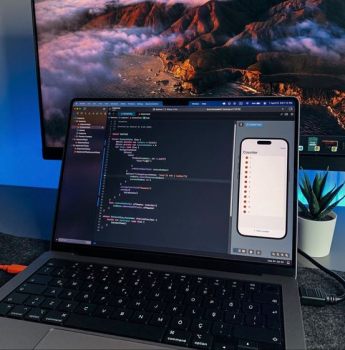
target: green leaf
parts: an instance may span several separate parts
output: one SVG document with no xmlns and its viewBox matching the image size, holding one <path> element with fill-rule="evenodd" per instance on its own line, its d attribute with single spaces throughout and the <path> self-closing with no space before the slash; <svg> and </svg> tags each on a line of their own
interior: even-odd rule
<svg viewBox="0 0 345 350">
<path fill-rule="evenodd" d="M 299 208 L 300 208 L 302 213 L 306 218 L 313 219 L 313 217 L 310 213 L 307 207 L 300 201 L 298 201 Z"/>
<path fill-rule="evenodd" d="M 329 171 L 329 167 L 328 166 L 325 174 L 323 178 L 321 178 L 320 187 L 320 195 L 319 199 L 320 199 L 323 193 L 324 189 L 327 179 Z"/>
<path fill-rule="evenodd" d="M 313 191 L 318 200 L 320 199 L 320 191 L 321 177 L 319 180 L 319 174 L 316 174 L 313 182 Z"/>
<path fill-rule="evenodd" d="M 323 219 L 325 217 L 340 203 L 345 197 L 345 194 L 343 197 L 335 202 L 322 212 L 319 214 L 318 219 L 319 220 Z"/>
<path fill-rule="evenodd" d="M 341 190 L 345 183 L 344 183 L 337 188 L 336 189 L 336 184 L 333 188 L 333 189 L 328 192 L 325 196 L 321 198 L 320 203 L 320 210 L 322 211 L 327 208 L 327 207 Z"/>
<path fill-rule="evenodd" d="M 305 191 L 305 195 L 306 193 L 305 197 L 307 200 L 309 204 L 311 197 L 311 192 L 310 192 L 306 183 L 304 179 L 302 178 L 301 180 Z"/>
<path fill-rule="evenodd" d="M 303 188 L 301 184 L 299 184 L 300 188 L 302 192 L 302 193 L 307 200 L 308 202 L 309 197 L 307 192 L 304 187 Z"/>
<path fill-rule="evenodd" d="M 302 171 L 304 175 L 305 185 L 305 187 L 310 194 L 312 193 L 312 188 L 308 177 L 303 168 L 301 166 Z"/>
<path fill-rule="evenodd" d="M 317 198 L 313 191 L 312 190 L 312 195 L 311 200 L 309 204 L 309 209 L 310 213 L 314 216 L 317 216 L 320 212 L 320 206 Z"/>
</svg>

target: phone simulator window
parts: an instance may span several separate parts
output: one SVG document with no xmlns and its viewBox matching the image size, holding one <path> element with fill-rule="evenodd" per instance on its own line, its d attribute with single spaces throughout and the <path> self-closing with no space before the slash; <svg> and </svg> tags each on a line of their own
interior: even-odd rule
<svg viewBox="0 0 345 350">
<path fill-rule="evenodd" d="M 286 233 L 287 188 L 287 168 L 288 146 L 286 140 L 262 139 L 247 139 L 242 141 L 241 149 L 240 184 L 239 200 L 238 221 L 238 230 L 240 234 L 247 236 L 263 237 L 279 239 L 283 238 Z"/>
</svg>

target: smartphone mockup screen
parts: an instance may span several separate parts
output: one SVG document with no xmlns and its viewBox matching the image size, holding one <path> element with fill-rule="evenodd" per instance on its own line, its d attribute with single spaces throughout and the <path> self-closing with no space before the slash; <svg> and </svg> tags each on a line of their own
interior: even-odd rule
<svg viewBox="0 0 345 350">
<path fill-rule="evenodd" d="M 238 223 L 238 231 L 241 235 L 277 239 L 283 238 L 286 234 L 287 208 L 288 161 L 288 144 L 286 140 L 280 139 L 244 139 L 241 144 L 240 157 Z"/>
</svg>

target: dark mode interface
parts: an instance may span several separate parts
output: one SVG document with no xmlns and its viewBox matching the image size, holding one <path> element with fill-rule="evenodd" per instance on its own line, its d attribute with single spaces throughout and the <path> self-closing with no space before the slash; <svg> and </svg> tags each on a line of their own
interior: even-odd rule
<svg viewBox="0 0 345 350">
<path fill-rule="evenodd" d="M 293 172 L 295 101 L 283 100 L 189 101 L 189 106 L 165 106 L 161 101 L 113 102 L 80 101 L 74 103 L 67 147 L 55 234 L 55 240 L 60 242 L 153 251 L 230 259 L 250 260 L 268 263 L 290 265 L 292 260 L 293 184 Z"/>
</svg>

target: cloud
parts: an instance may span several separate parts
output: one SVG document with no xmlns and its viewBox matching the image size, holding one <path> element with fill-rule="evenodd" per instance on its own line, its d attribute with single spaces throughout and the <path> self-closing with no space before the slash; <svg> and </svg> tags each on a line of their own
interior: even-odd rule
<svg viewBox="0 0 345 350">
<path fill-rule="evenodd" d="M 314 22 L 307 20 L 295 26 L 294 31 L 298 33 L 298 35 L 279 39 L 273 41 L 272 46 L 273 50 L 294 53 L 302 53 L 335 61 L 340 60 L 345 58 L 345 31 L 342 29 L 334 25 L 322 26 Z"/>
<path fill-rule="evenodd" d="M 65 21 L 78 21 L 80 16 L 88 15 L 92 16 L 101 14 L 109 7 L 133 5 L 147 0 L 63 0 L 65 1 L 57 0 L 47 0 L 39 1 L 35 0 L 36 18 L 38 26 L 41 31 L 46 31 L 49 29 L 61 29 L 58 27 L 62 25 L 66 26 L 71 24 Z M 160 2 L 165 3 L 168 5 L 172 5 L 178 3 L 182 3 L 188 6 L 199 6 L 207 2 L 209 0 L 150 0 L 153 2 Z"/>
<path fill-rule="evenodd" d="M 42 89 L 42 94 L 45 118 L 48 121 L 55 119 L 63 119 L 68 109 L 69 101 L 76 97 L 89 97 L 105 88 L 99 88 L 122 78 L 117 75 L 115 62 L 119 62 L 116 58 L 123 54 L 130 54 L 156 46 L 166 45 L 170 41 L 174 40 L 174 36 L 153 36 L 148 29 L 140 28 L 96 31 L 82 31 L 53 37 L 50 33 L 46 35 L 49 39 L 43 38 L 39 51 L 40 57 L 40 66 Z"/>
<path fill-rule="evenodd" d="M 75 17 L 82 14 L 87 13 L 100 13 L 107 8 L 105 6 L 112 4 L 114 0 L 63 0 L 65 1 L 57 0 L 45 0 L 40 2 L 35 1 L 36 18 L 37 24 L 43 30 L 46 26 L 63 21 L 70 20 Z"/>
</svg>

